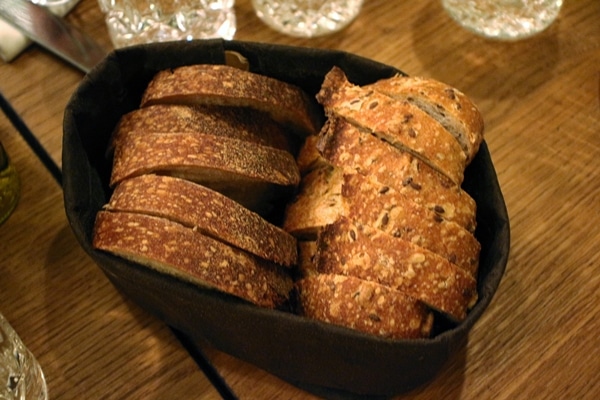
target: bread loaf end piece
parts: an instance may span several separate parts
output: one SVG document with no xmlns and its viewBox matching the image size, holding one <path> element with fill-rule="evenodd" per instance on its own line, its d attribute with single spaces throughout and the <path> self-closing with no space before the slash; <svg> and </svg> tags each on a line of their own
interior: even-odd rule
<svg viewBox="0 0 600 400">
<path fill-rule="evenodd" d="M 276 308 L 287 302 L 293 286 L 292 280 L 284 270 L 276 265 L 204 235 L 199 232 L 167 219 L 139 214 L 101 211 L 97 214 L 92 243 L 94 248 L 105 251 L 164 273 L 201 286 L 219 290 L 263 307 Z"/>
<path fill-rule="evenodd" d="M 330 274 L 314 274 L 308 276 L 297 283 L 299 293 L 300 313 L 306 317 L 390 339 L 405 339 L 424 338 L 430 335 L 433 319 L 432 315 L 422 303 L 403 293 L 382 285 L 353 277 Z"/>
<path fill-rule="evenodd" d="M 225 196 L 204 186 L 178 178 L 150 174 L 129 179 L 124 181 L 116 187 L 105 209 L 110 211 L 131 212 L 157 216 L 168 219 L 194 229 L 206 235 L 270 261 L 287 266 L 295 265 L 297 261 L 297 244 L 295 238 L 280 228 L 267 221 L 260 216 Z"/>
</svg>

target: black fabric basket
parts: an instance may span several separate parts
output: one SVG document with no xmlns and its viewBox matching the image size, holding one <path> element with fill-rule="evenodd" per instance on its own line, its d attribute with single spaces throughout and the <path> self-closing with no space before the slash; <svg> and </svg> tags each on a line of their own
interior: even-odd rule
<svg viewBox="0 0 600 400">
<path fill-rule="evenodd" d="M 108 200 L 111 193 L 108 184 L 111 166 L 104 154 L 112 131 L 121 115 L 138 107 L 144 88 L 157 71 L 179 66 L 203 63 L 224 64 L 226 51 L 235 51 L 247 58 L 252 71 L 298 85 L 314 98 L 326 73 L 335 65 L 341 67 L 353 83 L 362 85 L 402 72 L 395 68 L 344 52 L 215 39 L 211 40 L 143 45 L 114 51 L 85 77 L 67 105 L 64 121 L 63 155 L 64 199 L 67 217 L 79 243 L 116 287 L 142 308 L 185 335 L 193 343 L 209 343 L 216 348 L 255 365 L 304 389 L 327 397 L 388 396 L 406 392 L 431 380 L 453 354 L 466 345 L 469 331 L 490 303 L 505 270 L 509 249 L 509 225 L 507 212 L 487 146 L 484 141 L 478 154 L 467 170 L 463 187 L 476 201 L 478 206 L 476 235 L 482 245 L 478 282 L 479 300 L 466 319 L 457 326 L 447 323 L 437 324 L 435 335 L 431 339 L 392 341 L 314 321 L 286 312 L 263 309 L 214 290 L 198 287 L 170 276 L 93 249 L 91 245 L 95 215 Z"/>
</svg>

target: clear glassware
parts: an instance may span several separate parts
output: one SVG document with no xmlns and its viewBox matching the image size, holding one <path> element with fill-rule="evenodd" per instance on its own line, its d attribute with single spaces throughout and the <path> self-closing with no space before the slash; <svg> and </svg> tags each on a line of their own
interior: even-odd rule
<svg viewBox="0 0 600 400">
<path fill-rule="evenodd" d="M 481 36 L 503 40 L 518 40 L 532 36 L 542 31 L 552 24 L 557 17 L 563 4 L 563 0 L 442 0 L 442 5 L 451 17 L 463 27 Z"/>
<path fill-rule="evenodd" d="M 20 183 L 17 172 L 11 163 L 1 143 L 0 144 L 0 225 L 9 217 L 16 206 L 18 202 L 20 191 Z"/>
<path fill-rule="evenodd" d="M 45 378 L 42 370 L 36 359 L 23 343 L 17 334 L 1 313 L 0 315 L 0 400 L 48 400 L 48 393 Z"/>
<path fill-rule="evenodd" d="M 339 31 L 351 23 L 357 16 L 362 8 L 363 0 L 350 0 L 346 1 L 338 0 L 252 0 L 253 6 L 258 17 L 270 27 L 284 34 L 297 37 L 316 37 Z"/>
<path fill-rule="evenodd" d="M 115 48 L 144 43 L 213 38 L 232 39 L 236 31 L 236 20 L 234 6 L 235 0 L 98 0 L 100 7 L 104 14 L 109 34 Z"/>
<path fill-rule="evenodd" d="M 66 15 L 80 0 L 29 0 L 32 2 L 41 6 L 49 8 L 54 14 L 61 15 Z"/>
</svg>

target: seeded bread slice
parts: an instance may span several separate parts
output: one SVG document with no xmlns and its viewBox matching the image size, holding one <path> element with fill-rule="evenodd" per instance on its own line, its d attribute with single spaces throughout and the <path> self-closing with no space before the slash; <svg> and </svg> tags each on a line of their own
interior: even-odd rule
<svg viewBox="0 0 600 400">
<path fill-rule="evenodd" d="M 197 105 L 220 105 L 242 107 L 248 107 L 267 113 L 278 122 L 294 127 L 294 131 L 306 136 L 318 132 L 320 125 L 320 115 L 315 104 L 311 102 L 306 93 L 298 87 L 279 80 L 226 65 L 213 65 L 201 64 L 180 67 L 172 70 L 164 70 L 157 73 L 148 85 L 141 101 L 141 107 L 163 103 Z"/>
<path fill-rule="evenodd" d="M 455 222 L 472 233 L 476 226 L 476 203 L 466 192 L 417 158 L 408 153 L 397 150 L 374 137 L 359 130 L 348 122 L 338 118 L 330 118 L 322 131 L 318 147 L 323 158 L 332 164 L 342 169 L 345 174 L 359 173 L 370 177 L 383 185 L 393 188 L 399 193 L 431 210 L 443 210 L 444 219 Z"/>
<path fill-rule="evenodd" d="M 440 207 L 432 210 L 412 201 L 408 198 L 389 186 L 380 184 L 360 174 L 344 175 L 344 182 L 342 186 L 342 196 L 345 206 L 346 215 L 359 223 L 379 229 L 395 237 L 401 238 L 441 256 L 469 273 L 473 278 L 477 275 L 479 255 L 481 247 L 474 235 L 456 223 L 444 219 L 444 209 Z"/>
<path fill-rule="evenodd" d="M 361 130 L 370 133 L 403 151 L 408 152 L 422 160 L 436 170 L 450 178 L 455 184 L 460 185 L 463 180 L 466 163 L 466 156 L 456 138 L 438 122 L 416 106 L 407 101 L 399 101 L 370 89 L 351 84 L 347 79 L 344 73 L 340 68 L 334 67 L 325 77 L 320 91 L 317 95 L 317 100 L 324 106 L 326 114 L 330 117 L 334 115 L 346 119 Z"/>
<path fill-rule="evenodd" d="M 300 314 L 313 319 L 356 330 L 365 333 L 392 339 L 406 339 L 425 338 L 430 335 L 433 320 L 432 315 L 422 303 L 403 293 L 382 285 L 353 277 L 330 274 L 314 274 L 308 276 L 297 283 L 299 294 Z"/>
<path fill-rule="evenodd" d="M 297 264 L 297 240 L 289 234 L 238 203 L 208 188 L 183 179 L 149 174 L 125 180 L 116 187 L 108 203 L 104 208 L 109 211 L 130 212 L 157 216 L 168 219 L 199 231 L 203 234 L 249 252 L 259 257 L 287 266 Z"/>
<path fill-rule="evenodd" d="M 111 180 L 111 187 L 126 179 L 150 173 L 180 177 L 202 184 L 227 196 L 247 207 L 262 214 L 263 210 L 272 199 L 279 196 L 283 189 L 296 187 L 301 179 L 294 157 L 288 152 L 232 138 L 190 133 L 174 133 L 166 134 L 135 131 L 129 133 L 115 150 Z"/>
<path fill-rule="evenodd" d="M 444 258 L 401 238 L 396 238 L 380 230 L 342 218 L 322 230 L 317 241 L 317 249 L 316 268 L 319 273 L 353 276 L 385 285 L 422 301 L 429 306 L 444 313 L 460 322 L 465 318 L 468 309 L 474 305 L 477 299 L 477 282 L 469 273 L 449 262 Z"/>
<path fill-rule="evenodd" d="M 365 87 L 387 95 L 401 101 L 406 101 L 418 107 L 441 123 L 445 128 L 457 138 L 467 157 L 468 164 L 476 154 L 483 139 L 484 122 L 481 114 L 473 102 L 463 93 L 457 89 L 437 80 L 398 75 L 394 77 L 380 80 L 373 84 Z"/>
<path fill-rule="evenodd" d="M 201 286 L 216 289 L 264 307 L 275 308 L 287 302 L 293 283 L 285 271 L 276 265 L 204 235 L 199 232 L 167 219 L 139 214 L 101 211 L 97 215 L 94 231 L 93 242 L 94 248 L 105 251 L 167 274 Z"/>
<path fill-rule="evenodd" d="M 238 107 L 196 106 L 161 104 L 134 110 L 122 116 L 113 134 L 112 147 L 118 146 L 125 135 L 132 131 L 142 131 L 148 133 L 197 133 L 228 137 L 251 142 L 292 152 L 291 144 L 282 127 L 270 118 L 267 114 L 247 108 Z"/>
</svg>

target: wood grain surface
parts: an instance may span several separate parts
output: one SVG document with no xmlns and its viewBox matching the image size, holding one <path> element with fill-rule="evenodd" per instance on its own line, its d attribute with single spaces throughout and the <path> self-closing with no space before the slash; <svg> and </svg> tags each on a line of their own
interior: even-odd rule
<svg viewBox="0 0 600 400">
<path fill-rule="evenodd" d="M 596 399 L 600 394 L 600 253 L 598 249 L 600 230 L 600 2 L 596 0 L 566 0 L 558 20 L 546 31 L 530 39 L 511 43 L 484 40 L 461 29 L 450 20 L 437 0 L 399 2 L 367 0 L 359 17 L 343 32 L 313 40 L 286 37 L 265 27 L 256 17 L 249 0 L 236 1 L 238 29 L 235 39 L 346 50 L 391 65 L 409 74 L 435 78 L 459 88 L 473 99 L 485 117 L 485 135 L 505 198 L 511 222 L 511 252 L 505 276 L 492 303 L 470 334 L 469 340 L 434 380 L 398 399 Z M 52 399 L 211 399 L 221 397 L 168 328 L 120 295 L 78 245 L 64 215 L 61 188 L 5 117 L 0 115 L 0 139 L 17 168 L 22 181 L 22 195 L 15 213 L 0 228 L 0 308 L 42 364 Z M 84 75 L 35 45 L 30 47 L 12 63 L 0 63 L 0 89 L 59 166 L 61 161 L 62 119 L 65 104 Z M 203 350 L 240 399 L 305 399 L 313 396 L 271 375 L 206 345 Z M 107 49 L 111 47 L 102 16 L 95 0 L 85 0 L 67 17 L 70 22 L 96 37 Z"/>
</svg>

